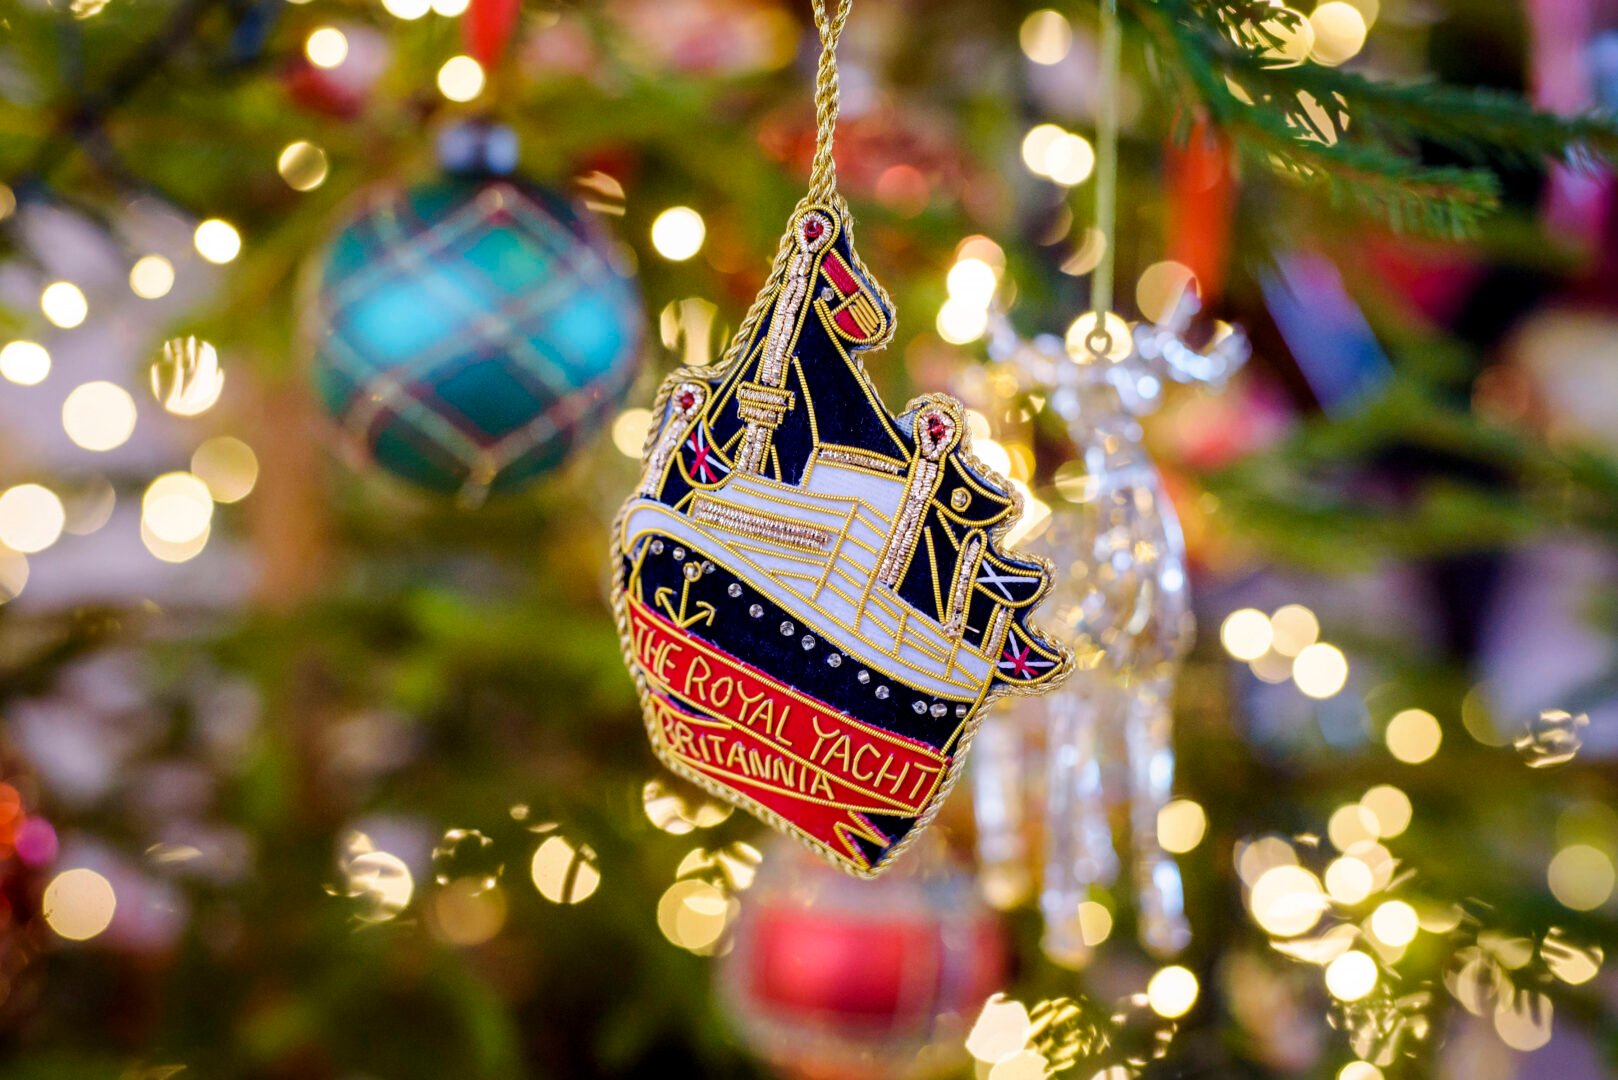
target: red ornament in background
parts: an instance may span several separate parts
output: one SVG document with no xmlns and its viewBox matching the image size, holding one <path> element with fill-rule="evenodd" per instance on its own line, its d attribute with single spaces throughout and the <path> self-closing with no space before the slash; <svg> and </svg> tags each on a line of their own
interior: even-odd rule
<svg viewBox="0 0 1618 1080">
<path fill-rule="evenodd" d="M 331 69 L 315 66 L 301 50 L 289 60 L 282 76 L 283 84 L 292 100 L 299 106 L 312 112 L 344 119 L 352 119 L 362 114 L 370 101 L 373 89 L 392 59 L 391 43 L 385 34 L 372 27 L 342 22 L 339 27 L 347 39 L 348 51 L 341 63 Z"/>
<path fill-rule="evenodd" d="M 965 1064 L 964 1036 L 986 997 L 1002 988 L 1008 950 L 998 917 L 983 904 L 975 881 L 938 842 L 924 842 L 884 878 L 859 882 L 826 866 L 795 843 L 779 842 L 768 851 L 758 881 L 744 903 L 733 950 L 723 963 L 720 991 L 746 1043 L 785 1075 L 804 1080 L 856 1080 L 949 1074 Z"/>
<path fill-rule="evenodd" d="M 1164 153 L 1168 195 L 1166 230 L 1168 258 L 1189 267 L 1196 275 L 1204 308 L 1210 308 L 1221 294 L 1229 253 L 1236 191 L 1230 146 L 1204 119 L 1195 121 L 1183 146 L 1170 141 Z"/>
<path fill-rule="evenodd" d="M 466 51 L 488 71 L 496 67 L 507 51 L 520 15 L 521 0 L 472 0 L 462 18 L 461 30 Z"/>
</svg>

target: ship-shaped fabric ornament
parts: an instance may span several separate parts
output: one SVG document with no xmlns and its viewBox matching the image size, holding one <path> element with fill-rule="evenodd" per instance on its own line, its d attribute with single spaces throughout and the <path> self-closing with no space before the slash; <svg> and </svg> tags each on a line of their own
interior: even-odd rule
<svg viewBox="0 0 1618 1080">
<path fill-rule="evenodd" d="M 1002 550 L 999 539 L 1021 510 L 1011 485 L 973 458 L 961 404 L 944 394 L 922 396 L 896 417 L 880 401 L 858 355 L 888 343 L 895 326 L 892 304 L 855 254 L 846 204 L 836 193 L 830 141 L 836 114 L 835 42 L 848 9 L 830 17 L 816 0 L 823 49 L 817 98 L 820 132 L 809 195 L 794 210 L 770 275 L 721 364 L 677 371 L 656 397 L 640 483 L 614 523 L 615 603 L 627 662 L 636 680 L 653 746 L 671 770 L 803 840 L 834 863 L 859 877 L 878 874 L 932 818 L 959 775 L 983 709 L 996 695 L 1044 690 L 1066 673 L 1068 655 L 1028 621 L 1052 582 L 1048 563 Z"/>
</svg>

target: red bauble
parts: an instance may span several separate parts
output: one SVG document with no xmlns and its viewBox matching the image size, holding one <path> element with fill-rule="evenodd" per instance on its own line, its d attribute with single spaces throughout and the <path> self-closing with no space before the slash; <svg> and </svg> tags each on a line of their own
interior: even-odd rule
<svg viewBox="0 0 1618 1080">
<path fill-rule="evenodd" d="M 734 945 L 721 971 L 722 992 L 744 1040 L 783 1074 L 805 1080 L 836 1080 L 943 1074 L 964 1064 L 963 1036 L 987 996 L 1002 988 L 1007 948 L 999 919 L 981 902 L 975 881 L 938 845 L 920 844 L 884 878 L 856 881 L 831 869 L 793 843 L 781 841 L 768 852 L 758 883 L 745 899 Z"/>
<path fill-rule="evenodd" d="M 506 53 L 520 15 L 520 0 L 472 0 L 462 18 L 462 35 L 467 53 L 472 56 L 486 69 L 495 68 Z"/>
<path fill-rule="evenodd" d="M 1165 152 L 1168 207 L 1166 226 L 1169 258 L 1188 266 L 1195 274 L 1205 308 L 1212 305 L 1222 293 L 1234 220 L 1236 192 L 1232 150 L 1228 142 L 1202 118 L 1195 121 L 1183 145 L 1171 142 Z"/>
</svg>

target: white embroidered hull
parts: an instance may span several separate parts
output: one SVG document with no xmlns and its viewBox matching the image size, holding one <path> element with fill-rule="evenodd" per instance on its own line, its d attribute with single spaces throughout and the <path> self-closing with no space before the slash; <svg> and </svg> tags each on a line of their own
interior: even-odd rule
<svg viewBox="0 0 1618 1080">
<path fill-rule="evenodd" d="M 919 691 L 974 703 L 991 680 L 1003 641 L 1004 620 L 986 636 L 983 652 L 909 604 L 876 578 L 878 566 L 906 489 L 903 477 L 883 477 L 821 458 L 810 469 L 801 487 L 735 471 L 717 486 L 697 493 L 690 516 L 646 497 L 634 500 L 623 517 L 622 550 L 633 551 L 640 538 L 656 533 L 691 545 L 753 586 L 859 662 Z"/>
</svg>

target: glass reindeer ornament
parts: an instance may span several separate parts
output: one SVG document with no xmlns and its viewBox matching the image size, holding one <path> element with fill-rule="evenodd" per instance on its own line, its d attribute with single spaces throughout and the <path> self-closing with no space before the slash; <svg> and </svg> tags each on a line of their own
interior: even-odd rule
<svg viewBox="0 0 1618 1080">
<path fill-rule="evenodd" d="M 1141 943 L 1156 956 L 1177 954 L 1190 940 L 1178 864 L 1158 843 L 1157 820 L 1171 793 L 1174 775 L 1171 704 L 1177 671 L 1193 637 L 1183 534 L 1160 475 L 1145 447 L 1139 417 L 1158 407 L 1166 382 L 1219 386 L 1245 362 L 1250 348 L 1242 332 L 1220 323 L 1210 343 L 1195 349 L 1184 337 L 1200 304 L 1189 289 L 1163 322 L 1139 325 L 1126 346 L 1117 347 L 1104 330 L 1067 344 L 1052 335 L 1022 340 L 1001 315 L 993 319 L 991 357 L 1012 369 L 1022 388 L 1043 393 L 1068 428 L 1081 468 L 1063 482 L 1050 517 L 1029 547 L 1053 562 L 1056 578 L 1045 610 L 1045 624 L 1075 655 L 1075 675 L 1058 691 L 989 718 L 979 736 L 973 783 L 983 878 L 990 899 L 1004 906 L 1038 885 L 1046 955 L 1068 966 L 1082 966 L 1105 931 L 1087 905 L 1092 889 L 1112 887 L 1121 870 L 1108 808 L 1119 800 L 1127 805 L 1128 849 Z M 1043 836 L 1036 877 L 1030 833 Z M 1042 828 L 1028 829 L 1034 812 L 1043 812 Z M 1103 768 L 1116 755 L 1122 768 Z"/>
</svg>

